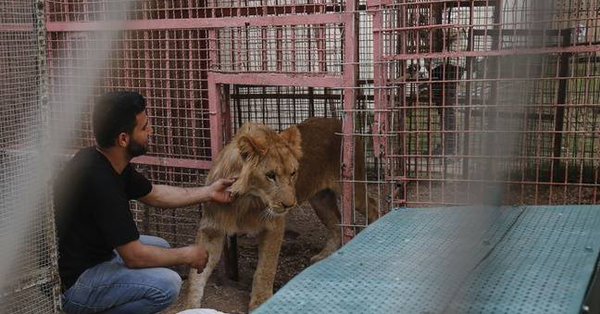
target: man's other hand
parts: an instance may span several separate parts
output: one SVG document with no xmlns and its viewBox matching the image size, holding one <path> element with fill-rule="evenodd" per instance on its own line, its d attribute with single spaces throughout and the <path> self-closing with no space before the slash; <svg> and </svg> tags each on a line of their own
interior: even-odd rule
<svg viewBox="0 0 600 314">
<path fill-rule="evenodd" d="M 196 269 L 198 273 L 202 272 L 206 265 L 208 260 L 208 254 L 206 250 L 202 247 L 197 245 L 187 246 L 188 251 L 187 262 L 190 267 Z"/>
</svg>

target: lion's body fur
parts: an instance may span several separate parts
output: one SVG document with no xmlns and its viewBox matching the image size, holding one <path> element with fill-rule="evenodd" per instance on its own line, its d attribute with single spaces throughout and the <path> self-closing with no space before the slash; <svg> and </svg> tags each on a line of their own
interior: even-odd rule
<svg viewBox="0 0 600 314">
<path fill-rule="evenodd" d="M 259 242 L 259 260 L 254 278 L 250 304 L 250 310 L 261 304 L 272 295 L 273 282 L 285 226 L 285 213 L 289 207 L 308 200 L 329 231 L 329 239 L 323 251 L 313 258 L 313 262 L 324 258 L 337 249 L 341 242 L 339 223 L 340 215 L 337 205 L 337 196 L 340 192 L 341 121 L 335 119 L 312 118 L 279 134 L 264 126 L 252 125 L 242 127 L 233 140 L 222 150 L 208 176 L 207 181 L 212 182 L 220 178 L 239 177 L 231 188 L 236 197 L 231 204 L 206 203 L 204 208 L 197 239 L 198 243 L 205 246 L 209 252 L 209 261 L 203 273 L 199 276 L 191 272 L 188 306 L 199 306 L 203 287 L 219 259 L 225 234 L 248 233 L 257 235 Z M 365 199 L 365 184 L 355 184 L 356 207 L 363 210 L 368 207 L 371 220 L 377 219 L 376 202 L 373 198 Z M 359 177 L 364 175 L 364 167 L 361 162 L 356 162 L 355 175 Z M 261 171 L 275 171 L 277 180 L 273 181 L 266 179 Z M 358 143 L 355 160 L 364 160 L 362 146 Z"/>
</svg>

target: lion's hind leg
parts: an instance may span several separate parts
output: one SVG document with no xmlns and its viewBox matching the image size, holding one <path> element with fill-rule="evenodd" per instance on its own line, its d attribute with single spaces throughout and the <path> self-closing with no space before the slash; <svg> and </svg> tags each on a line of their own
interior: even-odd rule
<svg viewBox="0 0 600 314">
<path fill-rule="evenodd" d="M 315 263 L 325 258 L 338 249 L 341 244 L 341 231 L 339 226 L 341 217 L 337 203 L 337 197 L 335 192 L 330 189 L 326 189 L 319 192 L 309 200 L 309 202 L 315 211 L 317 215 L 328 231 L 328 238 L 324 248 L 316 255 L 311 258 L 311 263 Z"/>
<path fill-rule="evenodd" d="M 356 211 L 359 212 L 367 218 L 368 223 L 371 224 L 377 220 L 380 216 L 379 208 L 379 204 L 378 200 L 373 193 L 369 192 L 364 193 L 360 194 L 360 193 L 355 194 L 355 203 Z"/>
<path fill-rule="evenodd" d="M 206 284 L 210 276 L 217 265 L 220 259 L 223 248 L 224 240 L 226 235 L 222 232 L 214 229 L 207 229 L 209 228 L 199 230 L 196 242 L 196 244 L 204 247 L 208 253 L 208 261 L 204 269 L 200 274 L 194 269 L 190 269 L 190 273 L 188 279 L 188 283 L 189 289 L 186 300 L 186 308 L 200 308 Z"/>
</svg>

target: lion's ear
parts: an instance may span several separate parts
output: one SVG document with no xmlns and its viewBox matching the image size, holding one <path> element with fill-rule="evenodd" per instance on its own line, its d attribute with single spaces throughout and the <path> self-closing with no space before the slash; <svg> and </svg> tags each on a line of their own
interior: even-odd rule
<svg viewBox="0 0 600 314">
<path fill-rule="evenodd" d="M 243 159 L 248 160 L 255 156 L 263 156 L 266 152 L 266 143 L 262 140 L 245 135 L 242 135 L 237 140 L 237 145 L 241 155 Z"/>
<path fill-rule="evenodd" d="M 301 140 L 301 134 L 299 130 L 296 126 L 293 126 L 281 132 L 279 135 L 289 146 L 293 154 L 295 155 L 296 159 L 300 159 L 302 155 Z"/>
</svg>

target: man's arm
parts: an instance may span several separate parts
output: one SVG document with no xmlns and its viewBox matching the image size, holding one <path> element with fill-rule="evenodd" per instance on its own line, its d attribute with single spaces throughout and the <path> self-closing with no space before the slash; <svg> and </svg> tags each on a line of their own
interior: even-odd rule
<svg viewBox="0 0 600 314">
<path fill-rule="evenodd" d="M 119 254 L 124 261 L 126 266 L 130 268 L 166 267 L 184 264 L 196 269 L 200 272 L 205 266 L 208 258 L 207 252 L 202 247 L 195 245 L 178 248 L 162 248 L 143 244 L 139 240 L 135 240 L 116 248 Z"/>
<path fill-rule="evenodd" d="M 220 179 L 208 186 L 191 188 L 186 188 L 163 185 L 152 185 L 152 189 L 150 193 L 139 199 L 143 203 L 151 206 L 163 208 L 177 208 L 208 201 L 223 203 L 232 202 L 231 193 L 226 189 L 235 182 L 235 179 Z"/>
</svg>

